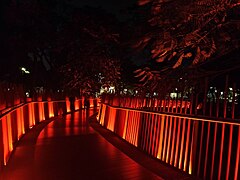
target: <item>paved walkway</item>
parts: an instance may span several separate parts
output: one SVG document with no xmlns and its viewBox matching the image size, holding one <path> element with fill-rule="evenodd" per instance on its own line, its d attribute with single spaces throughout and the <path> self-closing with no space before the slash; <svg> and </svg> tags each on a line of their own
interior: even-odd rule
<svg viewBox="0 0 240 180">
<path fill-rule="evenodd" d="M 82 111 L 67 115 L 63 118 L 58 118 L 52 121 L 48 120 L 36 126 L 21 139 L 8 164 L 0 178 L 4 180 L 62 180 L 60 179 L 69 180 L 77 179 L 80 180 L 96 179 L 98 180 L 102 179 L 106 180 L 109 179 L 113 180 L 136 179 L 140 180 L 161 179 L 161 178 L 147 169 L 137 163 L 122 152 L 110 143 L 91 127 L 90 127 L 86 118 L 90 116 L 94 113 L 94 110 Z"/>
</svg>

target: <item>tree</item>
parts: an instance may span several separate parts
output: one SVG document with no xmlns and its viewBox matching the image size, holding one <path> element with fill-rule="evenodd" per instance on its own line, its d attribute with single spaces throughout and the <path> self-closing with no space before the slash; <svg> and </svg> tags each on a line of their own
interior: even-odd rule
<svg viewBox="0 0 240 180">
<path fill-rule="evenodd" d="M 99 92 L 101 86 L 117 86 L 120 79 L 120 62 L 117 50 L 119 46 L 119 35 L 115 29 L 114 30 L 115 19 L 112 19 L 103 12 L 99 13 L 97 9 L 88 9 L 87 12 L 83 9 L 74 12 L 70 21 L 66 23 L 59 35 L 61 36 L 57 44 L 57 52 L 62 58 L 66 59 L 66 62 L 63 61 L 59 68 L 63 75 L 64 79 L 64 85 L 69 89 L 80 89 L 82 94 Z"/>
<path fill-rule="evenodd" d="M 145 85 L 150 84 L 158 77 L 162 79 L 169 78 L 174 78 L 177 80 L 187 73 L 188 78 L 192 76 L 190 74 L 199 69 L 204 64 L 214 61 L 220 57 L 239 48 L 239 40 L 240 20 L 238 15 L 240 2 L 237 0 L 188 0 L 184 1 L 172 0 L 139 0 L 139 5 L 147 5 L 151 10 L 151 19 L 148 21 L 152 27 L 152 30 L 147 33 L 135 44 L 134 48 L 150 48 L 151 52 L 150 60 L 155 61 L 154 68 L 141 68 L 135 71 L 137 77 L 141 78 Z"/>
</svg>

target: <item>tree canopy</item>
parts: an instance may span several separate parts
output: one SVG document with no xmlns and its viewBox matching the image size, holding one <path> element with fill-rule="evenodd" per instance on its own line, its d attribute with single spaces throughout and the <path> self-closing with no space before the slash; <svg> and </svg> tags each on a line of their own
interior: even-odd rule
<svg viewBox="0 0 240 180">
<path fill-rule="evenodd" d="M 173 77 L 178 78 L 182 78 L 186 72 L 189 79 L 192 69 L 199 69 L 204 64 L 214 61 L 228 53 L 232 52 L 239 48 L 239 42 L 240 18 L 239 14 L 240 4 L 239 0 L 188 0 L 184 1 L 172 0 L 139 0 L 139 6 L 145 6 L 149 9 L 150 15 L 148 22 L 152 28 L 139 39 L 133 48 L 148 49 L 151 51 L 150 61 L 154 61 L 152 67 L 144 67 L 135 71 L 136 77 L 139 78 L 143 85 L 147 85 L 154 84 L 154 87 L 158 87 L 156 81 L 161 83 L 161 79 L 169 78 Z"/>
</svg>

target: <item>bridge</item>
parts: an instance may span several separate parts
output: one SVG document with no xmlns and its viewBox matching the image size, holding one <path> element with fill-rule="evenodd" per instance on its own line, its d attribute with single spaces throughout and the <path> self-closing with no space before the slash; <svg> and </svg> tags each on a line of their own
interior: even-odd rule
<svg viewBox="0 0 240 180">
<path fill-rule="evenodd" d="M 1 168 L 0 179 L 105 179 L 220 179 L 224 178 L 239 179 L 240 126 L 238 121 L 227 120 L 223 121 L 212 118 L 203 118 L 169 112 L 163 113 L 160 108 L 174 112 L 179 111 L 178 104 L 182 104 L 179 109 L 187 111 L 189 102 L 179 102 L 149 101 L 137 98 L 111 98 L 102 99 L 101 105 L 97 99 L 90 99 L 90 109 L 84 109 L 83 100 L 79 99 L 74 101 L 74 109 L 71 108 L 71 103 L 68 99 L 60 101 L 50 101 L 32 102 L 21 104 L 2 113 L 1 118 Z"/>
<path fill-rule="evenodd" d="M 2 159 L 2 172 L 0 176 L 1 179 L 95 179 L 99 179 L 99 177 L 106 179 L 163 179 L 162 177 L 173 179 L 177 177 L 182 178 L 187 177 L 182 173 L 170 169 L 172 174 L 162 172 L 168 168 L 153 160 L 120 139 L 116 140 L 116 136 L 100 126 L 94 121 L 97 110 L 97 100 L 92 100 L 90 109 L 83 109 L 83 101 L 78 99 L 75 103 L 75 111 L 71 112 L 69 99 L 65 101 L 32 102 L 18 106 L 4 113 L 1 118 L 2 126 L 2 136 L 4 151 Z"/>
</svg>

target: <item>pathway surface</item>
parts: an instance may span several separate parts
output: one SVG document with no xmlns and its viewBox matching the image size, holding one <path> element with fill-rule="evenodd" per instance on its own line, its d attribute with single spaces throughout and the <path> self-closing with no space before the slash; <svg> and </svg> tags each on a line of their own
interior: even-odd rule
<svg viewBox="0 0 240 180">
<path fill-rule="evenodd" d="M 112 180 L 137 179 L 141 180 L 162 179 L 134 161 L 110 143 L 91 127 L 90 127 L 86 118 L 90 116 L 94 113 L 94 110 L 75 112 L 76 113 L 66 115 L 66 117 L 44 122 L 36 126 L 21 139 L 8 164 L 4 169 L 4 173 L 0 175 L 0 179 L 7 180 L 68 180 L 72 180 L 76 179 L 81 180 L 95 179 L 99 180 L 103 179 L 105 180 L 110 179 Z"/>
</svg>

